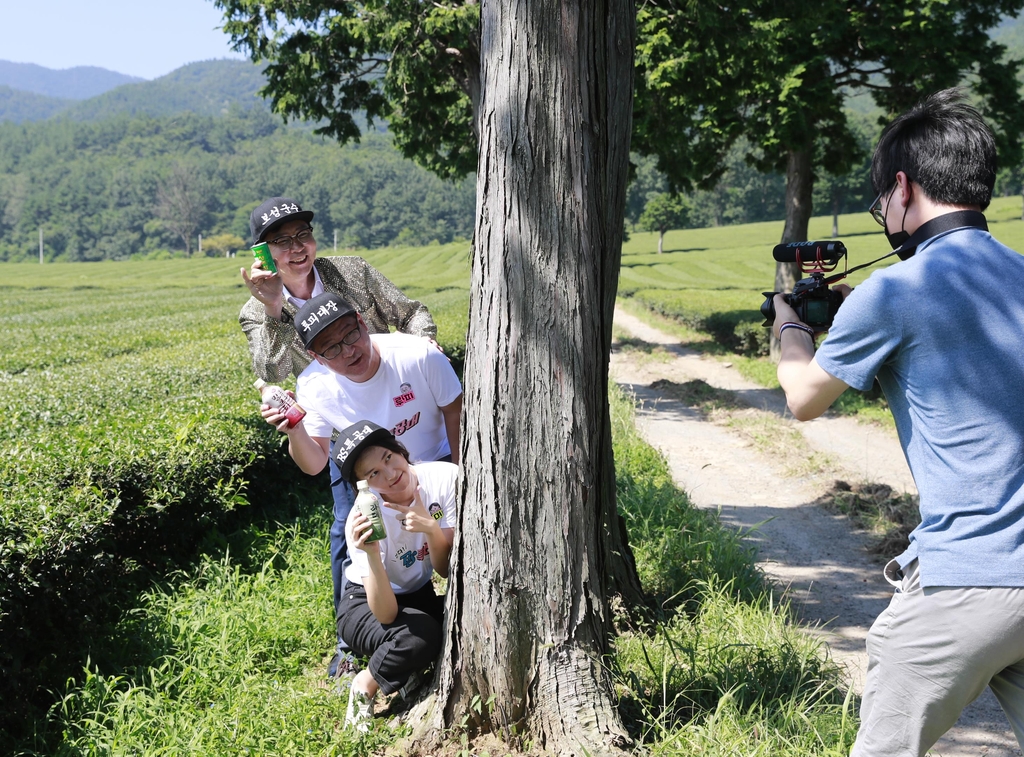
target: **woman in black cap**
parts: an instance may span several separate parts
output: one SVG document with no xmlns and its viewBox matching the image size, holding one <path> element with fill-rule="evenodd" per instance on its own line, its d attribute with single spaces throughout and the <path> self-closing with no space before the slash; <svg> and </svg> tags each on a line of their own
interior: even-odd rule
<svg viewBox="0 0 1024 757">
<path fill-rule="evenodd" d="M 374 527 L 357 506 L 352 509 L 346 524 L 346 538 L 351 547 L 351 563 L 345 571 L 347 582 L 339 608 L 338 632 L 356 654 L 370 658 L 368 667 L 357 674 L 351 684 L 345 722 L 367 731 L 377 692 L 407 694 L 419 684 L 419 673 L 437 659 L 442 645 L 444 599 L 433 592 L 432 573 L 447 577 L 456 519 L 456 490 L 458 466 L 444 462 L 410 464 L 407 451 L 390 431 L 364 420 L 347 428 L 338 439 L 335 452 L 343 476 L 353 485 L 364 480 L 385 506 L 382 513 L 387 535 L 382 540 L 366 543 Z"/>
</svg>

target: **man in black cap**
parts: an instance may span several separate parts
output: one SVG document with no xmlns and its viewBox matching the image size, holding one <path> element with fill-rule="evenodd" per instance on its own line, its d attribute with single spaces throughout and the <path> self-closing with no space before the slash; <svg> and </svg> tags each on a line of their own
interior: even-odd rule
<svg viewBox="0 0 1024 757">
<path fill-rule="evenodd" d="M 303 209 L 292 198 L 274 197 L 266 200 L 253 210 L 250 217 L 252 244 L 267 242 L 277 270 L 276 274 L 265 270 L 257 260 L 249 271 L 240 269 L 243 280 L 252 295 L 242 308 L 239 320 L 248 341 L 254 371 L 258 377 L 270 383 L 282 382 L 291 372 L 297 376 L 310 363 L 310 357 L 294 327 L 293 316 L 307 300 L 326 291 L 338 294 L 358 308 L 369 332 L 386 334 L 390 329 L 434 339 L 436 327 L 426 307 L 419 302 L 409 299 L 383 275 L 358 256 L 316 258 L 317 247 L 311 224 L 315 213 Z M 344 523 L 354 496 L 332 461 L 330 470 L 336 517 Z M 343 532 L 331 538 L 342 552 L 341 559 L 348 555 Z M 333 676 L 342 655 L 335 655 L 328 672 Z"/>
<path fill-rule="evenodd" d="M 462 386 L 448 359 L 426 340 L 401 333 L 371 334 L 364 318 L 351 303 L 327 291 L 308 300 L 295 314 L 294 325 L 311 361 L 296 380 L 296 397 L 307 413 L 303 421 L 292 427 L 278 409 L 263 404 L 262 413 L 267 421 L 289 437 L 289 453 L 306 474 L 318 475 L 329 462 L 336 466 L 336 454 L 331 454 L 331 438 L 334 430 L 341 430 L 365 418 L 387 429 L 406 446 L 414 463 L 444 460 L 458 462 Z M 331 530 L 332 571 L 336 611 L 341 597 L 344 561 L 348 553 L 344 529 L 351 505 L 346 508 L 335 508 L 335 522 Z"/>
<path fill-rule="evenodd" d="M 296 312 L 308 299 L 324 291 L 339 294 L 360 312 L 372 333 L 386 333 L 392 329 L 434 339 L 437 329 L 426 307 L 420 302 L 408 299 L 396 286 L 359 256 L 316 257 L 317 247 L 311 224 L 314 214 L 289 198 L 273 197 L 256 207 L 249 218 L 253 245 L 267 242 L 277 270 L 276 274 L 265 270 L 257 260 L 249 272 L 242 268 L 241 275 L 252 296 L 242 308 L 239 320 L 248 340 L 255 373 L 266 382 L 275 383 L 284 380 L 290 372 L 297 376 L 310 360 L 294 328 L 293 319 Z"/>
</svg>

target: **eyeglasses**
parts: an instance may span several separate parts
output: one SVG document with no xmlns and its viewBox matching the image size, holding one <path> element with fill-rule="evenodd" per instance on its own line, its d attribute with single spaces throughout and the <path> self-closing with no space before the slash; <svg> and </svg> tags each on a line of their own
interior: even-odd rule
<svg viewBox="0 0 1024 757">
<path fill-rule="evenodd" d="M 301 247 L 313 239 L 312 227 L 308 227 L 293 235 L 284 235 L 269 241 L 269 245 L 276 250 L 284 252 L 289 251 L 296 242 Z"/>
<path fill-rule="evenodd" d="M 884 228 L 885 224 L 885 217 L 881 205 L 883 196 L 886 190 L 882 190 L 868 208 L 868 212 L 877 223 Z"/>
<path fill-rule="evenodd" d="M 355 328 L 348 332 L 340 341 L 329 346 L 319 353 L 324 359 L 331 360 L 338 356 L 342 351 L 344 346 L 350 346 L 354 344 L 359 340 L 361 333 L 361 325 L 357 319 Z"/>
<path fill-rule="evenodd" d="M 882 209 L 882 199 L 887 191 L 883 189 L 871 204 L 868 209 L 869 213 L 876 222 L 885 229 L 886 222 L 885 215 Z M 894 194 L 898 184 L 894 183 L 890 192 L 890 197 Z"/>
</svg>

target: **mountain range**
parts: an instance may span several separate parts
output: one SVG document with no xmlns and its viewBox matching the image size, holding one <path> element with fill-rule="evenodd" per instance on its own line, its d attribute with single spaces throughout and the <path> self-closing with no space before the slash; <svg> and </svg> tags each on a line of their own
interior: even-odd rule
<svg viewBox="0 0 1024 757">
<path fill-rule="evenodd" d="M 91 121 L 117 114 L 142 115 L 158 117 L 189 111 L 204 115 L 221 115 L 236 107 L 246 110 L 256 107 L 267 108 L 268 104 L 256 93 L 266 83 L 261 68 L 247 61 L 223 59 L 188 64 L 162 77 L 148 81 L 94 67 L 79 67 L 57 71 L 30 64 L 18 64 L 0 60 L 0 122 L 22 122 L 46 120 L 58 115 L 77 121 Z"/>
<path fill-rule="evenodd" d="M 146 81 L 143 79 L 92 66 L 81 66 L 60 70 L 56 70 L 29 63 L 18 63 L 0 60 L 0 84 L 20 91 L 69 100 L 83 100 L 100 94 L 123 84 Z"/>
</svg>

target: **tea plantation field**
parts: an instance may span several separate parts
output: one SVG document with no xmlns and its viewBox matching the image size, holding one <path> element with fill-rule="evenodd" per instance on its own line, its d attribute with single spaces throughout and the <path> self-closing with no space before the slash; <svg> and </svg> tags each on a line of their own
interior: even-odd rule
<svg viewBox="0 0 1024 757">
<path fill-rule="evenodd" d="M 103 613 L 117 605 L 118 593 L 138 576 L 164 575 L 201 550 L 218 525 L 249 512 L 288 511 L 280 493 L 301 476 L 282 450 L 279 437 L 260 419 L 246 345 L 236 318 L 247 295 L 237 269 L 246 259 L 207 259 L 81 264 L 6 264 L 0 267 L 0 327 L 4 336 L 0 357 L 0 577 L 0 702 L 0 734 L 53 702 L 67 677 L 79 674 L 90 650 L 78 640 L 111 619 Z M 726 348 L 755 353 L 764 334 L 757 308 L 774 275 L 771 248 L 781 234 L 782 222 L 667 233 L 664 255 L 656 254 L 656 234 L 634 234 L 624 247 L 619 298 L 639 309 L 657 312 L 714 336 Z M 439 324 L 439 341 L 459 368 L 464 357 L 469 295 L 469 244 L 375 250 L 362 254 L 409 295 L 426 303 Z M 865 213 L 840 218 L 840 235 L 849 249 L 851 267 L 889 251 L 877 227 Z M 994 235 L 1016 249 L 1024 249 L 1024 222 L 1020 222 L 1020 197 L 994 201 L 989 217 Z M 827 238 L 832 219 L 815 218 L 810 229 L 814 235 Z M 854 285 L 868 273 L 851 276 Z"/>
<path fill-rule="evenodd" d="M 771 251 L 782 235 L 782 221 L 713 228 L 671 231 L 665 233 L 664 254 L 657 254 L 657 234 L 634 234 L 624 245 L 619 285 L 619 298 L 710 334 L 726 348 L 750 355 L 767 354 L 767 330 L 760 327 L 762 319 L 757 310 L 762 302 L 761 291 L 773 289 L 775 265 Z M 845 242 L 849 268 L 869 262 L 891 251 L 881 230 L 866 212 L 839 216 L 839 238 Z M 1021 219 L 1021 196 L 994 199 L 986 214 L 991 232 L 998 240 L 1019 251 L 1024 251 L 1024 223 Z M 830 239 L 832 217 L 812 217 L 808 233 L 812 239 Z M 845 282 L 855 286 L 874 270 L 899 261 L 896 257 L 851 275 Z"/>
<path fill-rule="evenodd" d="M 180 555 L 191 554 L 210 527 L 229 513 L 253 504 L 272 511 L 279 478 L 299 475 L 281 451 L 278 436 L 260 419 L 246 343 L 236 318 L 247 295 L 237 270 L 243 259 L 206 259 L 82 264 L 7 264 L 3 266 L 0 368 L 0 523 L 0 692 L 8 718 L 16 719 L 33 700 L 82 665 L 81 647 L 68 648 L 69 640 L 96 621 L 119 583 L 138 571 L 171 569 Z M 458 244 L 409 250 L 393 249 L 367 256 L 411 295 L 426 301 L 440 324 L 439 341 L 458 363 L 463 352 L 468 306 L 468 248 Z"/>
</svg>

